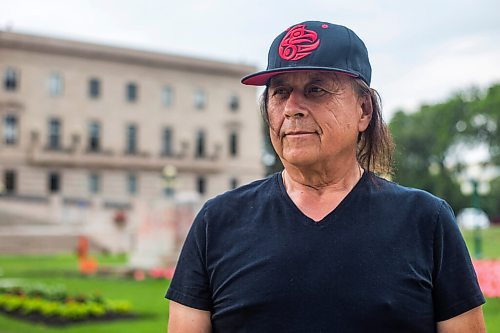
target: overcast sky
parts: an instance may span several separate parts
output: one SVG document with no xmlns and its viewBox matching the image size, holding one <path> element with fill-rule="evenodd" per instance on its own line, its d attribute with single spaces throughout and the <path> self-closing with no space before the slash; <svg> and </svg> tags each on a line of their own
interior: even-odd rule
<svg viewBox="0 0 500 333">
<path fill-rule="evenodd" d="M 500 80 L 500 0 L 452 1 L 427 0 L 411 1 L 391 0 L 379 1 L 359 0 L 355 1 L 325 0 L 294 1 L 184 0 L 173 1 L 162 0 L 0 0 L 0 31 L 9 27 L 15 31 L 79 40 L 256 65 L 260 70 L 266 67 L 268 48 L 274 37 L 290 25 L 307 20 L 322 20 L 347 26 L 354 30 L 365 42 L 369 51 L 373 70 L 372 85 L 382 95 L 385 116 L 389 118 L 395 109 L 415 110 L 418 105 L 443 100 L 456 91 L 475 85 L 485 87 Z"/>
</svg>

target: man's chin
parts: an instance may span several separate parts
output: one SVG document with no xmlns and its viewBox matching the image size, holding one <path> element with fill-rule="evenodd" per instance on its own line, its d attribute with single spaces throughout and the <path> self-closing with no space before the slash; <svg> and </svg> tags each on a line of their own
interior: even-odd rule
<svg viewBox="0 0 500 333">
<path fill-rule="evenodd" d="M 287 164 L 298 168 L 303 167 L 307 167 L 313 165 L 314 165 L 317 160 L 314 156 L 311 155 L 310 150 L 304 150 L 295 150 L 292 152 L 287 152 L 283 154 L 283 161 L 285 165 Z"/>
</svg>

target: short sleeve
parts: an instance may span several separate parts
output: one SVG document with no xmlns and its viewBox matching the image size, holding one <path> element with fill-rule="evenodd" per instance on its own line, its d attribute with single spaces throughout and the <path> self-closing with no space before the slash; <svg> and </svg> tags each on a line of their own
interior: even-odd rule
<svg viewBox="0 0 500 333">
<path fill-rule="evenodd" d="M 212 307 L 211 296 L 208 276 L 206 266 L 206 223 L 205 219 L 206 209 L 205 205 L 197 215 L 188 234 L 180 254 L 173 278 L 165 297 L 168 299 L 190 307 L 202 310 L 210 311 Z"/>
<path fill-rule="evenodd" d="M 449 319 L 461 314 L 485 303 L 467 248 L 457 224 L 453 213 L 449 205 L 443 201 L 438 213 L 435 229 L 434 238 L 434 270 L 433 295 L 435 318 L 436 321 L 441 321 Z"/>
</svg>

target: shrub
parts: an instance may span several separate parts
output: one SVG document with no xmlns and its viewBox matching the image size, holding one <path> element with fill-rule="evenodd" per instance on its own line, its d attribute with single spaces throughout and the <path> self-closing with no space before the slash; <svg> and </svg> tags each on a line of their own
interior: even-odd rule
<svg viewBox="0 0 500 333">
<path fill-rule="evenodd" d="M 125 301 L 107 301 L 106 306 L 107 310 L 113 313 L 118 314 L 126 314 L 130 313 L 131 309 L 131 306 L 129 302 Z"/>
<path fill-rule="evenodd" d="M 102 303 L 90 302 L 86 305 L 88 306 L 88 311 L 90 315 L 97 318 L 100 317 L 104 316 L 106 314 L 106 310 Z"/>
<path fill-rule="evenodd" d="M 21 307 L 23 303 L 24 297 L 16 295 L 10 295 L 6 294 L 2 302 L 2 308 L 7 312 L 13 312 L 17 310 Z"/>
<path fill-rule="evenodd" d="M 0 310 L 9 313 L 27 316 L 35 315 L 43 318 L 63 322 L 81 321 L 93 318 L 101 318 L 107 316 L 123 316 L 130 315 L 131 311 L 131 307 L 130 303 L 126 301 L 106 300 L 99 295 L 95 295 L 89 296 L 82 294 L 71 296 L 60 290 L 51 290 L 41 287 L 34 287 L 24 289 L 18 286 L 0 289 Z"/>
<path fill-rule="evenodd" d="M 57 317 L 60 312 L 59 307 L 60 309 L 60 304 L 56 302 L 52 301 L 45 301 L 41 308 L 41 312 L 42 316 L 50 318 L 53 317 Z"/>
<path fill-rule="evenodd" d="M 25 315 L 28 315 L 34 313 L 42 313 L 43 306 L 47 302 L 42 299 L 38 297 L 34 297 L 36 298 L 29 298 L 25 299 L 20 308 L 21 313 Z"/>
</svg>

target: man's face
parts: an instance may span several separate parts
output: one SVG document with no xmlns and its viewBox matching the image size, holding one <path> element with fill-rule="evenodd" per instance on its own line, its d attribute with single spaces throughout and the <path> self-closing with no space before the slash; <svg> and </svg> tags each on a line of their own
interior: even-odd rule
<svg viewBox="0 0 500 333">
<path fill-rule="evenodd" d="M 309 71 L 276 75 L 271 81 L 268 90 L 268 102 L 267 106 L 270 128 L 270 135 L 273 146 L 286 168 L 291 165 L 300 168 L 332 166 L 331 162 L 336 163 L 355 162 L 358 133 L 364 131 L 368 126 L 371 114 L 367 115 L 363 113 L 364 100 L 358 97 L 354 91 L 349 77 L 339 74 Z"/>
</svg>

